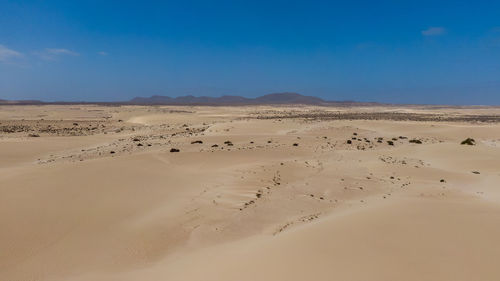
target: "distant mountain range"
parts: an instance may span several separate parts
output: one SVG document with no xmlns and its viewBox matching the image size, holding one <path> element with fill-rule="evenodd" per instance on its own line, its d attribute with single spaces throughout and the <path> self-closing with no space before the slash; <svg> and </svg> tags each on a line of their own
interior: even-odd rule
<svg viewBox="0 0 500 281">
<path fill-rule="evenodd" d="M 18 105 L 29 104 L 27 105 L 34 104 L 43 104 L 43 102 L 38 100 L 8 100 L 0 99 L 0 105 Z"/>
<path fill-rule="evenodd" d="M 190 95 L 173 98 L 166 96 L 152 96 L 148 98 L 139 97 L 133 99 L 128 103 L 135 104 L 143 104 L 147 105 L 154 104 L 177 105 L 253 105 L 276 104 L 296 104 L 319 105 L 329 103 L 321 98 L 310 96 L 306 96 L 296 93 L 273 93 L 254 98 L 248 98 L 240 96 L 226 96 L 216 97 L 200 96 L 198 97 Z"/>
<path fill-rule="evenodd" d="M 362 105 L 377 104 L 375 103 L 362 103 L 351 101 L 327 101 L 317 97 L 311 96 L 307 96 L 296 93 L 284 92 L 286 93 L 274 93 L 261 96 L 254 98 L 248 98 L 240 96 L 235 96 L 227 95 L 218 97 L 200 96 L 194 96 L 190 95 L 184 96 L 174 97 L 156 95 L 149 97 L 137 97 L 125 102 L 45 102 L 37 100 L 4 100 L 0 99 L 0 105 L 54 104 L 97 104 L 130 105 L 229 105 L 300 105 Z"/>
</svg>

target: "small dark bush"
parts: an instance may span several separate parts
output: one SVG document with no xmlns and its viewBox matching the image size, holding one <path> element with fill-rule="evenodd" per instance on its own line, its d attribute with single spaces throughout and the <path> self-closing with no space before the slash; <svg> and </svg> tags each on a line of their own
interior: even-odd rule
<svg viewBox="0 0 500 281">
<path fill-rule="evenodd" d="M 171 147 L 170 152 L 180 152 L 180 150 L 175 148 L 172 148 Z"/>
<path fill-rule="evenodd" d="M 294 143 L 293 146 L 298 146 L 298 143 Z"/>
<path fill-rule="evenodd" d="M 464 140 L 461 143 L 461 145 L 474 145 L 476 144 L 475 140 L 471 138 L 468 138 Z"/>
<path fill-rule="evenodd" d="M 352 144 L 352 141 L 351 140 L 347 140 L 347 144 Z"/>
<path fill-rule="evenodd" d="M 191 144 L 200 144 L 204 143 L 200 140 L 196 140 L 196 141 L 191 142 Z"/>
<path fill-rule="evenodd" d="M 392 141 L 387 141 L 387 144 L 393 146 L 394 144 L 394 142 Z"/>
<path fill-rule="evenodd" d="M 422 141 L 418 139 L 413 139 L 408 141 L 411 143 L 420 144 L 422 144 Z"/>
</svg>

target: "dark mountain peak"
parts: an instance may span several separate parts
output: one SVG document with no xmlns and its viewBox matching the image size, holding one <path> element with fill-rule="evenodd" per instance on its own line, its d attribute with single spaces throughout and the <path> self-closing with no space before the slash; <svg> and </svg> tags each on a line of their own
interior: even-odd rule
<svg viewBox="0 0 500 281">
<path fill-rule="evenodd" d="M 305 96 L 298 93 L 292 92 L 283 92 L 281 93 L 272 93 L 261 96 L 258 98 L 293 98 L 301 97 Z"/>
<path fill-rule="evenodd" d="M 297 93 L 289 92 L 282 93 L 273 93 L 258 97 L 255 100 L 260 103 L 279 104 L 321 104 L 326 102 L 318 97 L 309 96 L 305 96 Z"/>
</svg>

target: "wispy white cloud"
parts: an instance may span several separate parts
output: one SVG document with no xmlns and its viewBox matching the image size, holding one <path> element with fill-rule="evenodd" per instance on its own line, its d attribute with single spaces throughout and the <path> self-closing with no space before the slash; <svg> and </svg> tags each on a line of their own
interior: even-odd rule
<svg viewBox="0 0 500 281">
<path fill-rule="evenodd" d="M 60 54 L 69 55 L 78 56 L 79 54 L 73 51 L 67 49 L 57 48 L 47 48 L 46 51 L 47 53 L 55 55 L 62 55 Z"/>
<path fill-rule="evenodd" d="M 107 56 L 108 54 L 108 53 L 104 51 L 101 51 L 97 53 L 102 56 Z"/>
<path fill-rule="evenodd" d="M 436 36 L 443 35 L 446 31 L 447 30 L 443 27 L 428 27 L 430 28 L 421 31 L 422 35 L 425 36 Z"/>
<path fill-rule="evenodd" d="M 13 59 L 23 57 L 23 54 L 17 51 L 10 49 L 5 46 L 0 44 L 0 62 L 7 62 Z"/>
<path fill-rule="evenodd" d="M 61 48 L 47 48 L 42 51 L 35 52 L 36 55 L 45 60 L 54 60 L 58 57 L 64 55 L 75 56 L 79 56 L 80 54 L 76 52 L 67 49 Z"/>
</svg>

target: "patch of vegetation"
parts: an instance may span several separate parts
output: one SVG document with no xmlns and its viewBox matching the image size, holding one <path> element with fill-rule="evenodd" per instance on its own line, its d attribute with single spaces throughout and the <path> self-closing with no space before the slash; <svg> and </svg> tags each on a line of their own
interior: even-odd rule
<svg viewBox="0 0 500 281">
<path fill-rule="evenodd" d="M 461 143 L 461 145 L 474 145 L 476 144 L 475 140 L 471 138 L 468 138 L 464 140 Z"/>
</svg>

